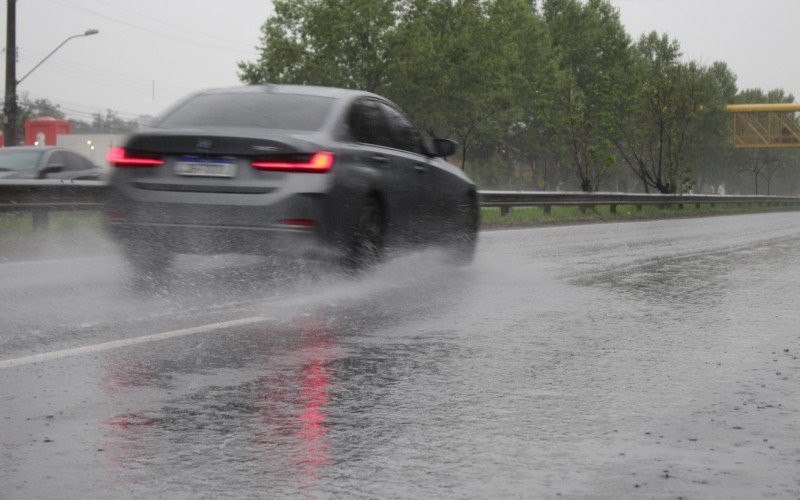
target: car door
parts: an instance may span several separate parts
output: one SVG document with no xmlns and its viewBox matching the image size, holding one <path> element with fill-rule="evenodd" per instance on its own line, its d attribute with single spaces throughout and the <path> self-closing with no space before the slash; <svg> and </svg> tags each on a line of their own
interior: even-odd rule
<svg viewBox="0 0 800 500">
<path fill-rule="evenodd" d="M 405 196 L 413 205 L 407 212 L 414 218 L 411 222 L 413 229 L 412 238 L 417 241 L 425 241 L 430 240 L 437 227 L 437 211 L 435 205 L 435 198 L 436 194 L 432 188 L 430 158 L 425 155 L 419 132 L 409 119 L 398 109 L 387 102 L 379 101 L 379 106 L 387 118 L 388 125 L 393 138 L 397 167 L 402 172 L 404 183 L 403 188 L 409 191 Z"/>
<path fill-rule="evenodd" d="M 54 180 L 64 179 L 66 176 L 66 158 L 63 150 L 53 150 L 43 156 L 39 169 L 35 175 L 39 178 Z"/>
<path fill-rule="evenodd" d="M 410 166 L 399 149 L 390 130 L 387 117 L 377 100 L 373 98 L 361 98 L 353 104 L 348 115 L 348 125 L 352 138 L 357 143 L 353 150 L 353 158 L 357 164 L 367 165 L 376 172 L 388 207 L 387 222 L 389 227 L 388 236 L 394 243 L 412 241 L 417 239 L 418 228 L 413 223 L 419 219 L 422 210 L 418 205 L 417 173 Z"/>
</svg>

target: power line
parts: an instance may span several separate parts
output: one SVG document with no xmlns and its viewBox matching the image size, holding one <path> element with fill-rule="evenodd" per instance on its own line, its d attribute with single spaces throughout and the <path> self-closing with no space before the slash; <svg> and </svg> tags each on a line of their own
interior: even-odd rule
<svg viewBox="0 0 800 500">
<path fill-rule="evenodd" d="M 81 114 L 87 116 L 92 116 L 96 114 L 103 114 L 106 110 L 110 110 L 120 117 L 124 118 L 135 119 L 146 113 L 135 113 L 127 111 L 122 111 L 107 107 L 91 105 L 60 99 L 44 98 L 37 96 L 32 96 L 28 93 L 26 93 L 27 98 L 32 101 L 43 99 L 58 106 L 60 110 L 69 111 L 77 114 Z"/>
<path fill-rule="evenodd" d="M 72 79 L 90 83 L 117 90 L 118 92 L 122 91 L 148 97 L 152 96 L 152 82 L 127 82 L 123 80 L 110 78 L 106 78 L 101 75 L 88 75 L 79 70 L 68 68 L 59 67 L 58 64 L 48 67 L 47 71 Z M 159 89 L 159 96 L 172 100 L 185 96 L 188 93 L 165 89 Z"/>
<path fill-rule="evenodd" d="M 154 82 L 158 91 L 159 100 L 174 101 L 189 94 L 196 89 L 191 90 L 173 84 L 111 72 L 87 65 L 79 64 L 61 60 L 52 60 L 42 71 L 49 72 L 72 79 L 114 89 L 118 92 L 123 91 L 127 93 L 150 97 L 153 92 Z M 36 51 L 19 50 L 23 56 L 34 55 Z"/>
<path fill-rule="evenodd" d="M 236 45 L 243 47 L 246 45 L 239 41 L 230 39 L 212 34 L 189 28 L 160 19 L 133 11 L 116 5 L 111 4 L 102 0 L 94 0 L 94 2 L 104 5 L 110 8 L 114 9 L 145 19 L 159 23 L 168 26 L 183 30 L 188 32 L 195 33 L 207 38 L 214 38 Z M 247 50 L 249 51 L 253 50 L 253 47 L 248 46 Z"/>
<path fill-rule="evenodd" d="M 112 22 L 168 39 L 196 47 L 203 47 L 207 49 L 239 54 L 258 55 L 255 50 L 246 51 L 238 49 L 227 48 L 203 43 L 196 40 L 165 33 L 114 18 L 91 10 L 67 0 L 47 0 L 47 1 L 74 9 L 76 9 Z"/>
<path fill-rule="evenodd" d="M 131 81 L 137 81 L 141 82 L 149 87 L 154 80 L 160 88 L 166 88 L 182 94 L 190 93 L 194 90 L 183 86 L 127 73 L 121 72 L 86 64 L 63 58 L 59 58 L 49 62 L 45 69 L 50 66 L 60 66 L 66 68 L 74 68 L 92 74 L 96 74 L 126 82 Z M 28 56 L 41 57 L 42 53 L 36 51 L 25 49 L 19 49 L 20 56 Z"/>
</svg>

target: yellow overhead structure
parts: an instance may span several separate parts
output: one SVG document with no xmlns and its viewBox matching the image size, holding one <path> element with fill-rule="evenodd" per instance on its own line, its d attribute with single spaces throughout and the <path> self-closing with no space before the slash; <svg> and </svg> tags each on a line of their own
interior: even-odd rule
<svg viewBox="0 0 800 500">
<path fill-rule="evenodd" d="M 781 103 L 783 104 L 760 104 L 728 105 L 727 109 L 732 115 L 734 148 L 795 148 L 800 147 L 800 104 Z"/>
</svg>

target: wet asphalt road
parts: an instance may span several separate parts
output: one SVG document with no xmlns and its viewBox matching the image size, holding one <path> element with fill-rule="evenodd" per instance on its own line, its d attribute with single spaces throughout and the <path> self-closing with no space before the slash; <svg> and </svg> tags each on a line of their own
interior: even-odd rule
<svg viewBox="0 0 800 500">
<path fill-rule="evenodd" d="M 485 232 L 474 265 L 459 270 L 446 266 L 436 251 L 426 251 L 397 258 L 368 276 L 353 279 L 310 266 L 279 265 L 244 257 L 181 257 L 168 285 L 129 287 L 124 266 L 115 254 L 0 263 L 0 498 L 283 497 L 454 497 L 799 498 L 800 491 L 800 214 L 774 214 Z"/>
</svg>

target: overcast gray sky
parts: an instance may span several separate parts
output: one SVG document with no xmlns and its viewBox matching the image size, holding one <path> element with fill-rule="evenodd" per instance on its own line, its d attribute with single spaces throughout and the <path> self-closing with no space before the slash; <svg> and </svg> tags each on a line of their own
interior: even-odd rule
<svg viewBox="0 0 800 500">
<path fill-rule="evenodd" d="M 46 98 L 60 105 L 69 117 L 87 119 L 95 112 L 108 108 L 118 110 L 123 117 L 131 118 L 141 114 L 156 114 L 187 93 L 204 88 L 239 84 L 236 61 L 255 59 L 261 26 L 271 11 L 271 2 L 265 0 L 17 0 L 17 43 L 19 50 L 18 79 L 67 37 L 93 28 L 101 31 L 97 35 L 71 40 L 19 85 L 18 93 L 28 92 L 31 98 Z M 6 0 L 2 0 L 2 46 L 5 41 Z"/>
<path fill-rule="evenodd" d="M 800 45 L 800 0 L 610 0 L 620 11 L 622 21 L 634 41 L 642 34 L 652 31 L 665 32 L 679 41 L 686 57 L 708 64 L 717 61 L 725 61 L 738 77 L 737 85 L 740 89 L 758 87 L 766 90 L 780 87 L 800 99 L 800 66 L 797 55 Z"/>
<path fill-rule="evenodd" d="M 265 0 L 17 0 L 17 43 L 19 48 L 18 79 L 65 38 L 91 28 L 100 29 L 100 34 L 71 41 L 20 84 L 19 93 L 28 92 L 32 98 L 45 98 L 58 103 L 70 117 L 88 119 L 92 113 L 109 108 L 128 119 L 141 114 L 156 114 L 185 94 L 204 88 L 238 84 L 236 61 L 254 60 L 261 26 L 271 11 L 271 1 Z M 633 38 L 650 31 L 666 32 L 679 40 L 686 56 L 707 63 L 719 60 L 726 61 L 737 75 L 740 88 L 759 86 L 766 89 L 780 87 L 800 97 L 800 68 L 796 56 L 800 43 L 800 0 L 610 0 L 620 9 L 622 20 Z M 5 39 L 5 1 L 2 1 L 2 43 Z"/>
</svg>

